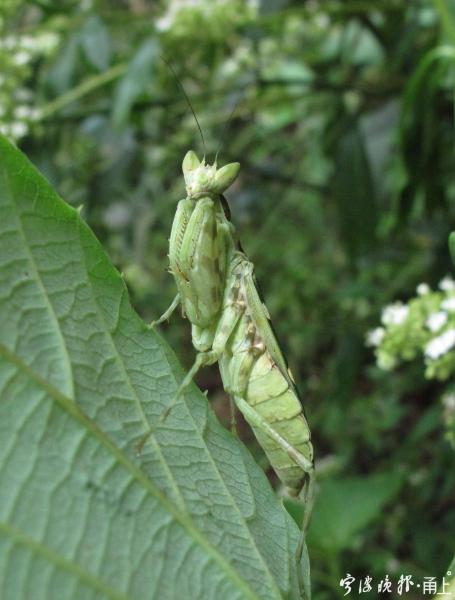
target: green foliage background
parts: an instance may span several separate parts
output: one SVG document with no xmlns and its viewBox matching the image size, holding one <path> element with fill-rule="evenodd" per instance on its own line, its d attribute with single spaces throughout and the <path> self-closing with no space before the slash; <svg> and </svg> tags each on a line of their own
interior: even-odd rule
<svg viewBox="0 0 455 600">
<path fill-rule="evenodd" d="M 158 317 L 174 296 L 174 284 L 167 271 L 167 241 L 176 203 L 184 194 L 180 163 L 189 147 L 203 153 L 192 114 L 173 75 L 161 57 L 170 62 L 191 99 L 202 126 L 210 160 L 219 148 L 219 162 L 241 161 L 241 176 L 227 196 L 245 250 L 254 262 L 269 310 L 303 397 L 317 452 L 319 493 L 309 539 L 314 597 L 320 600 L 341 596 L 339 581 L 348 571 L 358 577 L 409 574 L 442 577 L 454 552 L 455 529 L 453 452 L 445 439 L 442 407 L 439 400 L 446 384 L 425 381 L 421 362 L 411 363 L 392 373 L 378 371 L 371 351 L 365 347 L 365 332 L 377 324 L 382 306 L 397 299 L 408 300 L 422 280 L 434 286 L 451 269 L 446 240 L 455 220 L 454 151 L 455 9 L 446 0 L 313 2 L 282 0 L 190 2 L 106 1 L 9 1 L 2 4 L 0 52 L 0 128 L 18 144 L 72 206 L 82 207 L 82 214 L 124 276 L 136 308 L 146 321 Z M 215 367 L 198 377 L 221 421 L 229 422 L 226 399 Z M 189 366 L 192 354 L 188 323 L 176 318 L 162 333 Z M 240 436 L 267 469 L 266 461 L 246 426 L 240 425 Z"/>
</svg>

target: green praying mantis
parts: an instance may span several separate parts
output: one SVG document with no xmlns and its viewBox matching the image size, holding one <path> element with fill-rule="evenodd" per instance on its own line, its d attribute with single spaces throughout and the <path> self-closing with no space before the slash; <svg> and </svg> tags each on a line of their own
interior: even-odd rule
<svg viewBox="0 0 455 600">
<path fill-rule="evenodd" d="M 174 398 L 161 418 L 165 419 L 201 367 L 218 362 L 224 388 L 252 428 L 271 464 L 290 496 L 302 498 L 304 506 L 303 533 L 307 529 L 312 509 L 314 490 L 314 463 L 310 432 L 293 378 L 271 327 L 268 311 L 259 294 L 254 275 L 254 267 L 242 250 L 223 193 L 236 179 L 240 167 L 239 163 L 232 163 L 218 169 L 216 163 L 211 165 L 199 160 L 193 151 L 189 151 L 184 158 L 182 167 L 188 196 L 179 202 L 171 231 L 169 251 L 170 269 L 177 287 L 177 294 L 169 307 L 153 326 L 168 319 L 179 305 L 191 324 L 193 345 L 197 351 L 195 362 L 182 381 Z M 303 536 L 297 552 L 299 561 L 304 542 Z"/>
</svg>

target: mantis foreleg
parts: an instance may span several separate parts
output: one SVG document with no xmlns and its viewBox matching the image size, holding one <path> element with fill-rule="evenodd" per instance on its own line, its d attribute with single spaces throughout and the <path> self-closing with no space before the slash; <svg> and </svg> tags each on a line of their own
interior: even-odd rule
<svg viewBox="0 0 455 600">
<path fill-rule="evenodd" d="M 197 372 L 204 366 L 208 366 L 217 362 L 224 351 L 227 343 L 243 312 L 242 306 L 233 302 L 231 297 L 233 290 L 227 289 L 224 308 L 217 325 L 211 350 L 200 352 L 196 355 L 196 359 L 179 386 L 177 391 L 170 404 L 163 413 L 160 420 L 164 421 L 178 401 L 184 391 L 192 381 Z"/>
<path fill-rule="evenodd" d="M 150 327 L 152 328 L 168 320 L 179 304 L 180 300 L 180 295 L 178 292 L 171 304 L 168 308 L 159 319 L 155 320 L 156 321 L 151 322 Z"/>
<path fill-rule="evenodd" d="M 207 366 L 216 362 L 219 357 L 218 353 L 211 351 L 207 351 L 198 353 L 192 366 L 183 379 L 169 405 L 165 410 L 160 417 L 160 421 L 164 421 L 168 416 L 177 403 L 183 392 L 190 384 L 197 373 L 203 366 Z"/>
</svg>

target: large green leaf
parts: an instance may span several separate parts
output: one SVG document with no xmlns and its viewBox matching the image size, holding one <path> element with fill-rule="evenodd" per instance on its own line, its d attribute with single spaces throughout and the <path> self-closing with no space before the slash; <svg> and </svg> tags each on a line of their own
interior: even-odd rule
<svg viewBox="0 0 455 600">
<path fill-rule="evenodd" d="M 300 533 L 243 445 L 220 425 L 208 407 L 206 398 L 193 386 L 163 424 L 158 420 L 183 374 L 172 352 L 158 335 L 148 329 L 131 308 L 123 281 L 78 213 L 60 199 L 25 157 L 4 138 L 0 138 L 0 596 L 3 600 L 89 598 L 167 599 L 172 598 L 295 598 L 299 596 L 294 553 Z M 151 425 L 155 427 L 140 456 L 136 451 L 138 442 Z"/>
</svg>

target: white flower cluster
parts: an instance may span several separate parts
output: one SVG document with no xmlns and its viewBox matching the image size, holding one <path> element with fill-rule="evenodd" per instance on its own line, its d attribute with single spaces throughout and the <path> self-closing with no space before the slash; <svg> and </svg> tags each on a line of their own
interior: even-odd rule
<svg viewBox="0 0 455 600">
<path fill-rule="evenodd" d="M 204 0 L 170 0 L 166 5 L 166 12 L 161 15 L 155 22 L 156 29 L 162 32 L 170 30 L 173 26 L 180 12 L 184 10 L 192 9 L 199 12 L 203 15 L 207 17 L 218 7 L 225 5 L 229 5 L 230 0 L 212 0 L 212 2 L 207 2 Z M 258 8 L 258 0 L 247 0 L 246 4 L 248 9 L 253 10 L 256 12 Z"/>
<path fill-rule="evenodd" d="M 12 34 L 0 39 L 0 50 L 15 51 L 13 56 L 15 64 L 24 64 L 28 62 L 29 58 L 33 55 L 51 52 L 55 49 L 59 41 L 59 35 L 54 32 L 41 32 L 34 35 L 14 35 Z"/>
<path fill-rule="evenodd" d="M 0 124 L 0 132 L 7 136 L 17 140 L 25 136 L 29 130 L 30 123 L 38 119 L 39 119 L 39 110 L 28 105 L 19 105 L 14 110 L 13 115 L 15 120 L 13 120 L 7 123 Z M 2 108 L 0 105 L 0 116 L 3 116 Z"/>
<path fill-rule="evenodd" d="M 22 122 L 13 122 L 9 124 L 0 124 L 0 132 L 6 136 L 15 139 L 13 140 L 18 140 L 26 135 L 29 129 L 27 124 Z"/>
<path fill-rule="evenodd" d="M 429 341 L 425 347 L 424 352 L 427 359 L 436 360 L 445 354 L 455 346 L 455 329 L 451 328 Z M 455 296 L 449 296 L 441 302 L 440 310 L 434 313 L 430 314 L 425 324 L 431 332 L 435 333 L 441 330 L 448 322 L 448 313 L 455 311 Z M 446 292 L 451 292 L 455 291 L 455 281 L 449 276 L 445 276 L 439 283 L 440 290 Z"/>
<path fill-rule="evenodd" d="M 39 118 L 38 111 L 31 106 L 34 100 L 33 91 L 21 86 L 30 75 L 28 66 L 37 58 L 50 53 L 55 50 L 61 37 L 55 32 L 37 32 L 32 35 L 18 34 L 10 34 L 0 39 L 0 62 L 6 65 L 0 75 L 0 132 L 14 140 L 18 140 L 27 134 L 31 123 Z"/>
<path fill-rule="evenodd" d="M 383 309 L 381 317 L 381 326 L 368 332 L 366 338 L 366 345 L 376 348 L 377 363 L 380 368 L 387 370 L 395 367 L 402 360 L 410 360 L 420 353 L 425 357 L 426 377 L 431 378 L 447 379 L 455 369 L 455 279 L 446 275 L 439 283 L 438 290 L 432 290 L 427 283 L 418 284 L 416 291 L 418 295 L 407 303 L 398 302 L 388 305 Z"/>
</svg>

